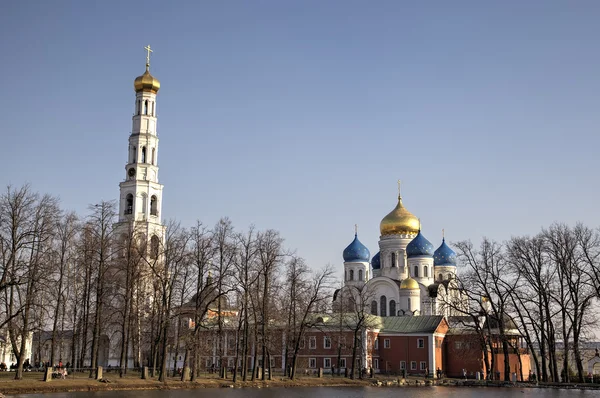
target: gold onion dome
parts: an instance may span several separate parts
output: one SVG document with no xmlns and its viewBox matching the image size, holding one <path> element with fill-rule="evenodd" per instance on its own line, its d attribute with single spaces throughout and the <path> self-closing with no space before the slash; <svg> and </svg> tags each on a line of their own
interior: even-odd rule
<svg viewBox="0 0 600 398">
<path fill-rule="evenodd" d="M 400 289 L 405 290 L 414 290 L 419 289 L 419 285 L 417 281 L 409 276 L 401 282 L 400 287 Z"/>
<path fill-rule="evenodd" d="M 398 196 L 398 203 L 394 209 L 387 215 L 383 218 L 380 224 L 380 232 L 382 236 L 386 235 L 405 234 L 417 234 L 420 229 L 419 219 L 404 207 L 401 196 Z"/>
<path fill-rule="evenodd" d="M 148 91 L 152 92 L 156 94 L 160 88 L 160 84 L 159 80 L 152 76 L 149 71 L 149 65 L 146 65 L 146 70 L 144 74 L 136 78 L 134 82 L 134 88 L 136 92 L 143 91 Z"/>
</svg>

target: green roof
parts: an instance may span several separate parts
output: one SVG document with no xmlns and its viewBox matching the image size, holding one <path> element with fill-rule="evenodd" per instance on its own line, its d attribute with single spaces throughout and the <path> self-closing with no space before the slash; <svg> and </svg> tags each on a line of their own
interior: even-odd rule
<svg viewBox="0 0 600 398">
<path fill-rule="evenodd" d="M 386 317 L 382 317 L 383 325 L 381 332 L 385 333 L 387 332 L 394 333 L 433 333 L 437 329 L 443 318 L 443 316 L 408 316 Z"/>
</svg>

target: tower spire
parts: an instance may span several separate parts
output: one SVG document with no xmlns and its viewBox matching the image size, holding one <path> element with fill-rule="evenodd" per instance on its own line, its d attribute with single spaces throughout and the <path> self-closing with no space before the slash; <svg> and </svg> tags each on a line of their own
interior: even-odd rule
<svg viewBox="0 0 600 398">
<path fill-rule="evenodd" d="M 355 224 L 355 236 L 357 236 L 358 226 L 359 225 Z"/>
<path fill-rule="evenodd" d="M 397 180 L 398 188 L 398 198 L 401 199 L 401 180 L 399 179 Z"/>
<path fill-rule="evenodd" d="M 442 229 L 442 235 L 444 241 L 445 239 L 445 231 L 443 227 Z"/>
</svg>

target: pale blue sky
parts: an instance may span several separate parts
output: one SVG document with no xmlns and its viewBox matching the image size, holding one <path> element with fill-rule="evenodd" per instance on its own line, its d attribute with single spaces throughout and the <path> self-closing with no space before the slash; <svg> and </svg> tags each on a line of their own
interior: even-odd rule
<svg viewBox="0 0 600 398">
<path fill-rule="evenodd" d="M 111 1 L 4 1 L 0 5 L 0 185 L 30 183 L 35 190 L 60 196 L 64 207 L 85 214 L 88 203 L 118 198 L 118 183 L 123 179 L 134 100 L 133 79 L 144 71 L 145 44 L 154 47 L 151 71 L 162 83 L 158 99 L 160 181 L 165 185 L 162 215 L 191 225 L 197 218 L 212 226 L 221 216 L 229 216 L 239 229 L 254 223 L 260 228 L 275 228 L 315 267 L 331 262 L 342 268 L 342 249 L 352 241 L 354 224 L 359 224 L 359 238 L 376 254 L 380 220 L 396 205 L 396 179 L 402 179 L 405 206 L 422 219 L 424 235 L 437 247 L 444 227 L 449 241 L 489 237 L 502 241 L 514 235 L 533 234 L 554 221 L 600 225 L 597 153 L 599 145 L 600 65 L 600 1 L 518 1 L 221 1 L 217 2 Z"/>
</svg>

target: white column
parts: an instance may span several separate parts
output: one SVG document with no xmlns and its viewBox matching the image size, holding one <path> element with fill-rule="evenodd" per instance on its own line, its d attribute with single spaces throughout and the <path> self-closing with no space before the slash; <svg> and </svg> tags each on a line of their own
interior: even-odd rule
<svg viewBox="0 0 600 398">
<path fill-rule="evenodd" d="M 436 365 L 435 344 L 435 336 L 433 333 L 430 337 L 431 343 L 430 341 L 429 362 L 429 370 L 430 374 L 434 375 L 433 378 L 435 378 L 437 366 Z"/>
</svg>

